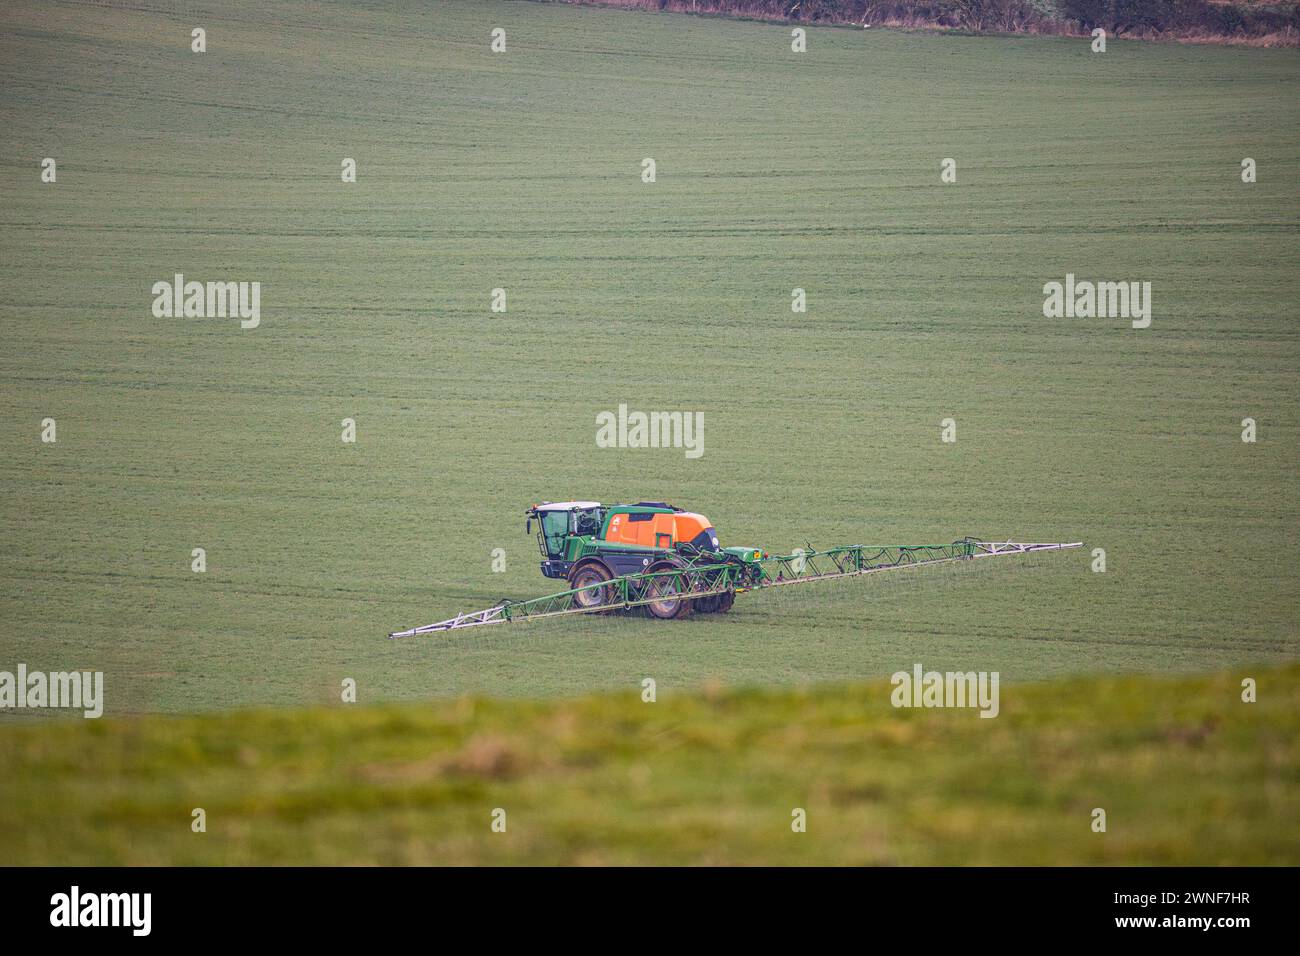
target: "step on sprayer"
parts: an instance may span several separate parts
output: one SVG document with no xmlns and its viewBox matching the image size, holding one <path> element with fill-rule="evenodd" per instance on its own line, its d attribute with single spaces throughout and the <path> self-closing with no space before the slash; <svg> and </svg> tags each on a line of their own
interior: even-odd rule
<svg viewBox="0 0 1300 956">
<path fill-rule="evenodd" d="M 520 622 L 571 614 L 609 613 L 642 609 L 652 617 L 669 621 L 695 613 L 729 612 L 737 594 L 768 588 L 970 560 L 1079 548 L 1083 543 L 1023 543 L 1012 541 L 982 541 L 969 536 L 944 545 L 851 545 L 820 551 L 810 548 L 779 556 L 754 547 L 720 547 L 716 530 L 705 516 L 658 502 L 606 506 L 594 501 L 543 502 L 526 510 L 526 534 L 536 525 L 544 577 L 567 580 L 569 589 L 525 601 L 504 600 L 491 607 L 389 635 L 398 638 L 484 625 Z"/>
</svg>

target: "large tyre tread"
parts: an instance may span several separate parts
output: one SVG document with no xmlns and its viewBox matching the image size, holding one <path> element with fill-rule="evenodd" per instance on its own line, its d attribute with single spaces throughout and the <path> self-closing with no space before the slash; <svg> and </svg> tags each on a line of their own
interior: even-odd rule
<svg viewBox="0 0 1300 956">
<path fill-rule="evenodd" d="M 666 613 L 664 608 L 656 608 L 654 603 L 669 603 L 666 601 L 649 603 L 644 605 L 649 616 L 662 620 L 669 620 L 682 619 L 691 613 L 693 601 L 689 599 L 676 599 L 674 608 Z M 652 573 L 657 571 L 672 572 L 680 570 L 680 566 L 671 562 L 663 562 L 651 566 L 648 570 Z M 658 593 L 655 589 L 659 579 L 655 578 L 650 578 L 647 585 L 651 597 Z M 668 574 L 665 579 L 675 582 L 675 576 Z"/>
<path fill-rule="evenodd" d="M 607 582 L 613 579 L 612 571 L 602 562 L 592 561 L 578 567 L 571 572 L 568 582 L 572 590 L 601 581 Z M 574 606 L 592 609 L 614 603 L 614 589 L 611 587 L 592 592 L 600 595 L 600 601 L 594 604 L 586 604 L 575 595 L 573 599 Z M 599 613 L 608 613 L 615 609 L 611 607 Z"/>
</svg>

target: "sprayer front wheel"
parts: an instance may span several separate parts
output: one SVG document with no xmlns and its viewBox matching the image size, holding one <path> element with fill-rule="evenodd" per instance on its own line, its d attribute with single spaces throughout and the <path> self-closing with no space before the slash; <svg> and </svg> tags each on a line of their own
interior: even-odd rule
<svg viewBox="0 0 1300 956">
<path fill-rule="evenodd" d="M 592 562 L 581 567 L 569 578 L 570 587 L 574 589 L 589 588 L 588 590 L 578 590 L 573 596 L 574 607 L 585 609 L 598 608 L 612 603 L 612 587 L 593 587 L 611 580 L 613 575 L 601 564 Z"/>
</svg>

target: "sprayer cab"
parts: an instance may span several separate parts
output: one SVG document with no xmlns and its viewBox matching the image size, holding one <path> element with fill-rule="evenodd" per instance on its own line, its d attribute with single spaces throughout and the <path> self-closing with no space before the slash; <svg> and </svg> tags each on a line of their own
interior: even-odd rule
<svg viewBox="0 0 1300 956">
<path fill-rule="evenodd" d="M 564 502 L 543 502 L 527 510 L 526 533 L 532 533 L 532 524 L 537 522 L 537 537 L 541 554 L 544 559 L 542 569 L 548 577 L 562 577 L 565 575 L 548 573 L 547 564 L 562 562 L 569 550 L 570 538 L 597 535 L 605 519 L 605 508 L 599 502 L 587 501 L 568 501 Z"/>
</svg>

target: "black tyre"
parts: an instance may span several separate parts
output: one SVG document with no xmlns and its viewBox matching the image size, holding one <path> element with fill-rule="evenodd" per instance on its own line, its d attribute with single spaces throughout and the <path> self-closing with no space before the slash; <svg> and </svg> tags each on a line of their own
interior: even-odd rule
<svg viewBox="0 0 1300 956">
<path fill-rule="evenodd" d="M 650 616 L 661 620 L 678 619 L 687 616 L 692 608 L 692 600 L 678 596 L 689 589 L 689 584 L 684 575 L 677 573 L 677 566 L 666 561 L 650 567 L 649 572 L 666 572 L 647 579 L 644 594 L 650 601 L 645 606 Z"/>
<path fill-rule="evenodd" d="M 713 613 L 719 610 L 719 595 L 710 595 L 703 597 L 694 599 L 694 607 L 693 609 L 695 613 Z"/>
<path fill-rule="evenodd" d="M 569 583 L 571 588 L 591 588 L 574 593 L 573 602 L 575 607 L 586 609 L 598 608 L 614 603 L 613 587 L 590 587 L 612 580 L 612 574 L 606 566 L 599 562 L 589 562 L 578 567 L 570 574 Z"/>
</svg>

